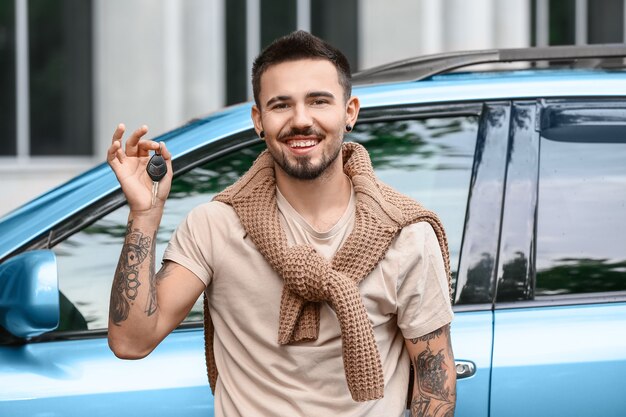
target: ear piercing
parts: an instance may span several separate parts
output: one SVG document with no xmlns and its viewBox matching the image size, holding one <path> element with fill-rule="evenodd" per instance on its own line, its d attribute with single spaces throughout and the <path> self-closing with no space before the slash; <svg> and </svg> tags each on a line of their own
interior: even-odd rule
<svg viewBox="0 0 626 417">
<path fill-rule="evenodd" d="M 352 126 L 348 124 L 349 125 L 346 125 L 345 129 L 347 132 L 351 132 L 353 128 L 352 127 Z"/>
</svg>

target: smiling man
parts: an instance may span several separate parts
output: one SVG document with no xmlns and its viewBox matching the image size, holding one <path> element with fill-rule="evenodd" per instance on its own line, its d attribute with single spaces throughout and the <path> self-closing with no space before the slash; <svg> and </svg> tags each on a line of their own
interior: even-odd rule
<svg viewBox="0 0 626 417">
<path fill-rule="evenodd" d="M 436 215 L 376 179 L 366 149 L 354 143 L 344 143 L 344 134 L 351 131 L 359 114 L 359 100 L 351 95 L 350 69 L 347 60 L 337 49 L 301 30 L 274 42 L 254 61 L 252 80 L 255 100 L 252 113 L 255 130 L 268 146 L 245 175 L 211 201 L 192 210 L 171 238 L 159 273 L 154 268 L 154 241 L 171 183 L 171 156 L 164 145 L 142 139 L 148 130 L 144 127 L 133 133 L 122 150 L 123 124 L 117 128 L 107 157 L 128 199 L 130 210 L 127 234 L 111 292 L 109 344 L 118 357 L 132 359 L 144 357 L 183 320 L 198 297 L 204 292 L 207 368 L 217 416 L 321 416 L 403 416 L 408 398 L 413 416 L 452 416 L 455 404 L 455 375 L 449 328 L 452 317 L 449 295 L 449 259 L 444 230 Z M 149 151 L 160 149 L 169 170 L 158 189 L 156 199 L 152 199 L 152 181 L 145 172 Z M 126 255 L 131 247 L 143 256 L 131 262 Z M 416 369 L 410 382 L 410 363 Z"/>
</svg>

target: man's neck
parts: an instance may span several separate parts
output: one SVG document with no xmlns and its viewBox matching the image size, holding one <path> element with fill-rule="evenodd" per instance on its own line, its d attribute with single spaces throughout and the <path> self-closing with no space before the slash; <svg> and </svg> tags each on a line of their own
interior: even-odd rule
<svg viewBox="0 0 626 417">
<path fill-rule="evenodd" d="M 289 203 L 316 231 L 323 232 L 330 230 L 344 214 L 351 198 L 351 186 L 349 178 L 343 173 L 341 156 L 319 177 L 313 180 L 299 180 L 288 175 L 277 166 L 275 170 L 276 174 L 276 184 L 281 193 Z"/>
</svg>

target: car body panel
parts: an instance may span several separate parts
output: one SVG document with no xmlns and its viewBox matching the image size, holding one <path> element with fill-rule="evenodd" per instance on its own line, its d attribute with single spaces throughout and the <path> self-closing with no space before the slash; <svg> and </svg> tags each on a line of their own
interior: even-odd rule
<svg viewBox="0 0 626 417">
<path fill-rule="evenodd" d="M 574 417 L 601 416 L 623 416 L 626 406 L 622 378 L 626 371 L 626 303 L 548 307 L 496 310 L 495 315 L 491 415 L 516 417 L 565 415 Z"/>
<path fill-rule="evenodd" d="M 213 415 L 213 404 L 211 392 L 208 384 L 203 352 L 204 344 L 202 329 L 175 330 L 146 358 L 139 360 L 121 360 L 115 357 L 108 346 L 106 335 L 84 339 L 76 336 L 74 340 L 56 340 L 13 346 L 0 346 L 0 361 L 2 365 L 0 377 L 0 416 L 84 416 L 139 415 L 164 416 L 179 415 L 204 417 Z M 145 409 L 147 404 L 153 404 L 149 412 Z"/>
<path fill-rule="evenodd" d="M 204 341 L 202 328 L 173 331 L 147 358 L 132 361 L 116 359 L 109 348 L 105 336 L 73 340 L 57 340 L 14 346 L 0 346 L 0 363 L 13 365 L 0 371 L 0 386 L 6 387 L 0 393 L 0 415 L 47 416 L 78 416 L 141 415 L 145 413 L 145 404 L 156 404 L 149 414 L 157 416 L 181 415 L 188 416 L 212 416 L 213 404 L 204 361 Z M 470 361 L 476 365 L 476 375 L 457 381 L 458 399 L 465 405 L 457 413 L 457 417 L 486 415 L 488 407 L 492 333 L 492 311 L 478 311 L 474 312 L 457 312 L 452 326 L 452 336 L 455 359 Z"/>
<path fill-rule="evenodd" d="M 458 407 L 455 416 L 460 417 L 486 416 L 488 414 L 491 361 L 491 356 L 493 321 L 493 312 L 487 311 L 461 312 L 457 311 L 451 327 L 451 336 L 455 361 L 470 361 L 476 366 L 475 375 L 457 381 L 457 403 L 463 405 Z"/>
</svg>

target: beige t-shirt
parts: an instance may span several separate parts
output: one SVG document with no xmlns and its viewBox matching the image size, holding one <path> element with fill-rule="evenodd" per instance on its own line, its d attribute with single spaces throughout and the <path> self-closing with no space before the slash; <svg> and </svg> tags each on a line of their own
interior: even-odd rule
<svg viewBox="0 0 626 417">
<path fill-rule="evenodd" d="M 215 395 L 215 416 L 359 416 L 398 417 L 404 415 L 409 372 L 409 360 L 403 339 L 415 338 L 434 331 L 452 320 L 447 281 L 438 241 L 429 223 L 417 223 L 404 228 L 387 252 L 386 256 L 370 275 L 361 281 L 359 288 L 373 328 L 381 356 L 385 384 L 384 399 L 356 403 L 350 396 L 343 367 L 340 328 L 334 312 L 326 303 L 322 303 L 319 338 L 315 341 L 286 345 L 277 344 L 280 300 L 283 287 L 283 281 L 270 267 L 245 232 L 234 210 L 228 205 L 218 202 L 210 202 L 194 209 L 176 230 L 163 257 L 185 266 L 207 285 L 206 293 L 215 330 L 214 342 L 215 358 L 219 373 Z M 354 194 L 345 213 L 333 228 L 326 232 L 316 232 L 277 191 L 277 202 L 283 226 L 290 244 L 310 243 L 323 256 L 331 258 L 352 230 L 355 216 Z"/>
</svg>

